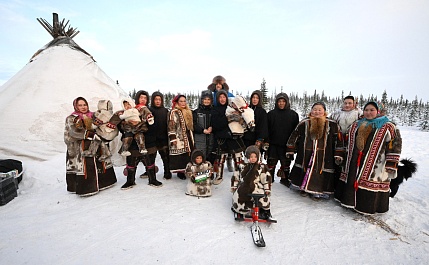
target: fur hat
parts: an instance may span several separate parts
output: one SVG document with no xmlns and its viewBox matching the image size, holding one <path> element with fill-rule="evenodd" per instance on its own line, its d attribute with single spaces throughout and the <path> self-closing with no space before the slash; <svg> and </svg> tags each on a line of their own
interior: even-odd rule
<svg viewBox="0 0 429 265">
<path fill-rule="evenodd" d="M 195 164 L 196 164 L 195 159 L 199 156 L 203 157 L 202 158 L 203 163 L 205 161 L 205 157 L 204 153 L 200 150 L 199 149 L 195 149 L 191 154 L 191 162 Z"/>
<path fill-rule="evenodd" d="M 255 145 L 250 145 L 252 146 L 247 147 L 245 151 L 245 156 L 248 160 L 249 159 L 251 154 L 254 153 L 257 155 L 258 160 L 259 162 L 260 156 L 260 152 L 259 148 Z"/>
<path fill-rule="evenodd" d="M 203 105 L 203 101 L 205 98 L 209 98 L 211 100 L 211 104 L 213 104 L 213 93 L 209 90 L 204 90 L 201 92 L 200 103 L 202 105 Z"/>
</svg>

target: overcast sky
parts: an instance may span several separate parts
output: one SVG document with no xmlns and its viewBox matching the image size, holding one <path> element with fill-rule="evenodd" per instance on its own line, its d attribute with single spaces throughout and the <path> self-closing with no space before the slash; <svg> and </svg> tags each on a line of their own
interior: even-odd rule
<svg viewBox="0 0 429 265">
<path fill-rule="evenodd" d="M 398 98 L 402 95 L 411 100 L 417 96 L 425 101 L 429 99 L 429 0 L 419 0 L 295 1 L 291 0 L 269 1 L 236 0 L 216 1 L 141 1 L 42 1 L 22 0 L 12 1 L 2 0 L 0 4 L 0 86 L 23 67 L 37 50 L 53 39 L 35 19 L 41 17 L 52 23 L 52 12 L 58 13 L 61 21 L 63 17 L 81 32 L 73 39 L 94 57 L 100 67 L 126 91 L 144 89 L 149 91 L 176 92 L 200 91 L 205 89 L 215 75 L 223 75 L 234 93 L 240 92 L 245 94 L 259 88 L 264 77 L 270 93 L 283 91 L 289 93 L 293 92 L 301 94 L 305 91 L 310 94 L 324 90 L 325 94 L 332 97 L 340 96 L 341 92 L 367 96 L 371 94 L 380 97 L 385 89 L 389 97 Z"/>
</svg>

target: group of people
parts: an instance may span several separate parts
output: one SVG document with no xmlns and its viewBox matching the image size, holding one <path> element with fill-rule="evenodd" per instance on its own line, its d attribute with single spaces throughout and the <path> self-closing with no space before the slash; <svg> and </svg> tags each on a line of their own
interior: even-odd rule
<svg viewBox="0 0 429 265">
<path fill-rule="evenodd" d="M 248 214 L 255 203 L 249 193 L 266 194 L 258 200 L 261 218 L 270 218 L 270 200 L 271 188 L 278 162 L 280 166 L 276 173 L 281 183 L 304 196 L 308 196 L 317 201 L 333 197 L 344 206 L 365 214 L 383 213 L 389 210 L 389 182 L 396 177 L 402 141 L 399 131 L 393 123 L 385 116 L 376 102 L 368 102 L 361 111 L 352 95 L 345 97 L 342 108 L 328 116 L 324 102 L 314 102 L 308 116 L 300 121 L 297 112 L 292 110 L 287 93 L 280 93 L 276 96 L 274 109 L 267 112 L 262 105 L 262 93 L 258 90 L 252 92 L 248 106 L 254 112 L 254 128 L 241 134 L 234 133 L 228 125 L 232 122 L 247 123 L 240 115 L 241 110 L 236 107 L 225 78 L 216 76 L 206 90 L 202 91 L 198 109 L 191 110 L 183 94 L 175 95 L 170 111 L 165 107 L 163 94 L 155 91 L 150 98 L 146 91 L 136 92 L 135 102 L 123 101 L 123 110 L 113 113 L 111 101 L 99 101 L 97 112 L 90 112 L 87 101 L 80 96 L 73 101 L 74 112 L 67 117 L 64 136 L 67 147 L 66 168 L 67 190 L 83 196 L 95 194 L 117 182 L 110 158 L 109 143 L 120 131 L 122 136 L 121 154 L 127 158 L 124 171 L 127 181 L 121 188 L 128 189 L 135 185 L 137 166 L 141 161 L 147 171 L 141 176 L 148 176 L 150 186 L 161 187 L 162 183 L 156 179 L 155 159 L 158 151 L 163 162 L 165 180 L 171 179 L 174 173 L 181 179 L 188 179 L 185 193 L 192 196 L 205 197 L 212 195 L 211 185 L 221 184 L 223 178 L 225 161 L 231 156 L 234 163 L 231 180 L 232 210 L 237 213 Z M 234 115 L 226 115 L 227 108 L 233 108 Z"/>
</svg>

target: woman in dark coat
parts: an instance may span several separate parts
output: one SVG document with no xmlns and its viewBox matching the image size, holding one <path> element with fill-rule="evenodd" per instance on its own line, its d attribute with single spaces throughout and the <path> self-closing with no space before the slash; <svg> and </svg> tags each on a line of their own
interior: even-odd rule
<svg viewBox="0 0 429 265">
<path fill-rule="evenodd" d="M 92 140 L 100 140 L 93 130 L 92 125 L 93 113 L 89 111 L 88 103 L 84 97 L 78 97 L 73 102 L 74 112 L 66 118 L 64 134 L 64 140 L 67 146 L 66 161 L 66 173 L 67 191 L 76 193 L 81 196 L 87 196 L 95 194 L 102 190 L 110 187 L 116 183 L 117 181 L 112 162 L 108 156 L 103 162 L 97 160 L 101 154 L 99 149 L 94 157 L 83 157 L 82 152 L 88 149 Z"/>
<path fill-rule="evenodd" d="M 205 158 L 213 164 L 214 162 L 214 155 L 212 154 L 213 148 L 214 139 L 212 131 L 211 116 L 211 111 L 213 107 L 213 96 L 211 90 L 204 90 L 201 94 L 200 103 L 198 108 L 193 111 L 194 134 L 195 144 L 195 148 L 201 150 L 204 154 Z"/>
</svg>

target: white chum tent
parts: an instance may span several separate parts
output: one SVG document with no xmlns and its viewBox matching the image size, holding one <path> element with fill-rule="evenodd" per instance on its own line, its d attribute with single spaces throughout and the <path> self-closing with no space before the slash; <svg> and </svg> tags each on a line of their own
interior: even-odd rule
<svg viewBox="0 0 429 265">
<path fill-rule="evenodd" d="M 59 36 L 37 52 L 26 66 L 0 87 L 0 158 L 24 158 L 42 160 L 46 160 L 59 153 L 65 153 L 66 147 L 63 140 L 64 124 L 66 116 L 73 112 L 72 102 L 76 97 L 81 96 L 87 99 L 91 111 L 96 111 L 98 101 L 102 99 L 108 99 L 112 101 L 115 112 L 120 106 L 120 99 L 128 96 L 97 64 L 90 55 L 82 49 L 68 36 Z"/>
</svg>

